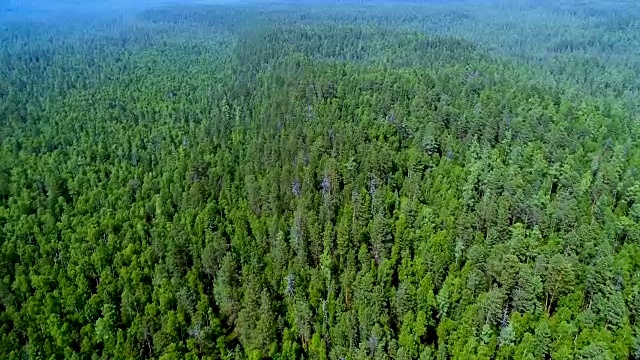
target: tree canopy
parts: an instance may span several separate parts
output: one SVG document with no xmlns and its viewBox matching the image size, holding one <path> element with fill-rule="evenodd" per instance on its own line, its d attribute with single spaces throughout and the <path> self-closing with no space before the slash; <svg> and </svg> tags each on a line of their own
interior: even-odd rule
<svg viewBox="0 0 640 360">
<path fill-rule="evenodd" d="M 8 359 L 237 359 L 639 359 L 640 353 L 640 130 L 636 111 L 639 82 L 637 5 L 599 0 L 582 7 L 577 2 L 533 4 L 439 3 L 321 4 L 185 5 L 151 8 L 126 17 L 15 19 L 0 24 L 0 226 L 0 357 Z"/>
</svg>

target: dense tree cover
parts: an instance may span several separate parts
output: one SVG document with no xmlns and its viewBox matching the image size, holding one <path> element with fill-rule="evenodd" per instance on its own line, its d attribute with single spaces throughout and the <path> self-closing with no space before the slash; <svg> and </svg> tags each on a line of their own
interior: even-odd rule
<svg viewBox="0 0 640 360">
<path fill-rule="evenodd" d="M 385 6 L 350 5 L 329 10 L 321 6 L 179 7 L 152 9 L 133 17 L 75 22 L 15 21 L 2 26 L 0 86 L 0 353 L 3 358 L 101 358 L 448 359 L 637 359 L 640 355 L 640 129 L 626 99 L 570 87 L 585 83 L 600 87 L 598 74 L 581 79 L 581 62 L 557 77 L 559 86 L 535 78 L 540 69 L 485 52 L 477 40 L 426 33 Z M 431 19 L 422 7 L 408 7 L 407 16 Z M 376 17 L 392 13 L 389 25 Z M 633 78 L 623 85 L 635 90 Z"/>
<path fill-rule="evenodd" d="M 640 34 L 638 30 L 640 15 L 640 4 L 634 1 L 608 0 L 585 1 L 579 0 L 565 0 L 560 2 L 553 0 L 468 0 L 448 1 L 426 0 L 388 0 L 375 6 L 364 6 L 368 1 L 337 1 L 345 5 L 337 7 L 324 1 L 312 9 L 302 7 L 280 6 L 272 16 L 284 21 L 293 19 L 305 22 L 335 22 L 365 25 L 375 25 L 395 29 L 407 29 L 435 34 L 469 39 L 487 52 L 516 59 L 527 66 L 518 70 L 528 72 L 528 81 L 542 82 L 549 86 L 558 86 L 569 92 L 584 92 L 601 97 L 625 98 L 626 105 L 637 111 L 640 83 Z"/>
</svg>

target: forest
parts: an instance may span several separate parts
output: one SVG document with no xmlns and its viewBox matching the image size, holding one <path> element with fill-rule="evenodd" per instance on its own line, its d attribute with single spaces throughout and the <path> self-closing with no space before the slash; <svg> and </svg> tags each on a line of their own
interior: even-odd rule
<svg viewBox="0 0 640 360">
<path fill-rule="evenodd" d="M 619 0 L 532 0 L 255 2 L 148 4 L 122 8 L 35 10 L 10 2 L 0 16 L 0 330 L 0 359 L 315 359 L 320 360 L 393 359 L 640 359 L 640 12 L 640 2 Z"/>
</svg>

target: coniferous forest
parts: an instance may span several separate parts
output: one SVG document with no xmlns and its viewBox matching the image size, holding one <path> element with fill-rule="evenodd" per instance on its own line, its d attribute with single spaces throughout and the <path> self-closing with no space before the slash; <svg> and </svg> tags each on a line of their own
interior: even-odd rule
<svg viewBox="0 0 640 360">
<path fill-rule="evenodd" d="M 182 4 L 137 7 L 135 11 L 21 15 L 8 6 L 0 17 L 0 359 L 640 359 L 640 5 L 629 0 L 451 1 Z"/>
</svg>

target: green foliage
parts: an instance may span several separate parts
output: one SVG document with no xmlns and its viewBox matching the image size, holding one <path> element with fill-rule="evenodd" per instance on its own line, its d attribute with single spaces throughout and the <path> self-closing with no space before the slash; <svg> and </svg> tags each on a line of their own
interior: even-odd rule
<svg viewBox="0 0 640 360">
<path fill-rule="evenodd" d="M 640 357 L 640 137 L 631 99 L 638 92 L 637 76 L 622 82 L 620 75 L 638 71 L 634 54 L 622 54 L 621 48 L 631 48 L 638 34 L 619 12 L 598 1 L 586 9 L 575 4 L 530 8 L 528 18 L 519 11 L 523 5 L 506 5 L 500 10 L 466 4 L 413 4 L 401 9 L 386 5 L 183 6 L 149 9 L 129 18 L 60 23 L 29 19 L 2 24 L 0 60 L 0 123 L 0 358 L 317 359 L 493 359 L 627 359 Z M 526 51 L 509 29 L 536 27 L 546 11 L 554 14 L 548 28 L 527 32 L 527 42 L 540 59 Z M 499 31 L 486 23 L 498 15 L 510 20 Z M 548 33 L 561 33 L 558 41 L 548 42 Z"/>
</svg>

